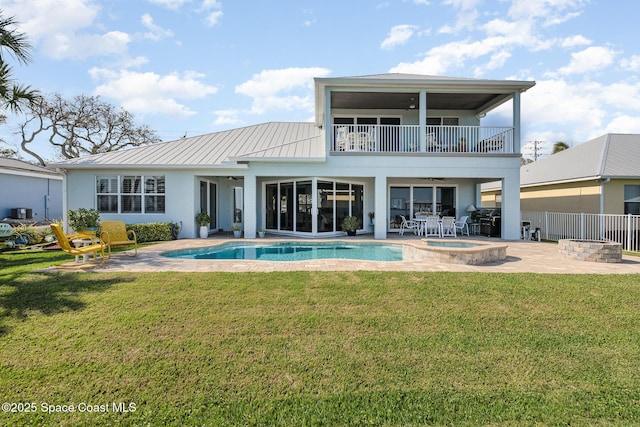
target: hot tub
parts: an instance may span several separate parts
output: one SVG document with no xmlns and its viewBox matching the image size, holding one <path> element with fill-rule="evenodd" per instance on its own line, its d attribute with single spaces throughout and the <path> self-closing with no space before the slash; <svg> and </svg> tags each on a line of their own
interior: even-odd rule
<svg viewBox="0 0 640 427">
<path fill-rule="evenodd" d="M 503 260 L 507 258 L 506 250 L 508 246 L 505 242 L 497 242 L 465 240 L 422 239 L 423 245 L 419 246 L 417 257 L 421 257 L 427 261 L 446 263 L 476 265 Z"/>
</svg>

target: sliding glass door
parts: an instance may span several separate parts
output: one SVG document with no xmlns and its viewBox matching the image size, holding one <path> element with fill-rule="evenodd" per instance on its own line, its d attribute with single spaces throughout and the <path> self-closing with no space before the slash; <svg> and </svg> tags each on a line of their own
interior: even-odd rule
<svg viewBox="0 0 640 427">
<path fill-rule="evenodd" d="M 326 180 L 306 179 L 265 184 L 265 219 L 264 224 L 268 230 L 307 233 L 333 233 L 341 231 L 342 221 L 348 216 L 357 216 L 361 229 L 364 223 L 364 185 L 357 183 L 337 182 Z M 314 181 L 317 189 L 313 194 Z"/>
<path fill-rule="evenodd" d="M 434 214 L 441 216 L 456 216 L 456 187 L 452 186 L 435 186 L 413 185 L 406 185 L 402 186 L 391 186 L 389 190 L 389 229 L 399 229 L 402 223 L 402 216 L 409 220 L 419 214 L 425 214 L 429 215 Z"/>
</svg>

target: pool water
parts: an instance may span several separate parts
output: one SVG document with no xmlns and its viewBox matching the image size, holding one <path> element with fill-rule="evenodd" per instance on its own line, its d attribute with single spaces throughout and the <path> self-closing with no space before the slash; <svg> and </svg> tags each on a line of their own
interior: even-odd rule
<svg viewBox="0 0 640 427">
<path fill-rule="evenodd" d="M 162 255 L 173 258 L 208 260 L 230 260 L 234 259 L 270 261 L 297 261 L 321 259 L 345 259 L 379 261 L 403 261 L 403 255 L 402 246 L 398 245 L 367 243 L 321 242 L 282 242 L 278 243 L 261 244 L 243 243 L 229 243 L 216 246 L 167 252 Z"/>
</svg>

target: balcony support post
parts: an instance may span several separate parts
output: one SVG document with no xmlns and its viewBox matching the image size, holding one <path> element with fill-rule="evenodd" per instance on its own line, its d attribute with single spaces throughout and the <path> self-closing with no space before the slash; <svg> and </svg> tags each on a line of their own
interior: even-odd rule
<svg viewBox="0 0 640 427">
<path fill-rule="evenodd" d="M 375 218 L 374 239 L 386 239 L 387 235 L 387 226 L 388 222 L 387 213 L 388 209 L 387 192 L 387 177 L 383 174 L 378 174 L 375 176 L 374 189 L 374 204 Z"/>
<path fill-rule="evenodd" d="M 427 98 L 425 89 L 419 92 L 419 133 L 420 141 L 419 139 L 420 152 L 426 152 L 426 141 L 427 131 L 426 127 L 427 119 L 426 121 L 427 113 Z"/>
<path fill-rule="evenodd" d="M 512 104 L 513 106 L 513 142 L 512 153 L 521 153 L 521 115 L 520 91 L 514 92 Z"/>
</svg>

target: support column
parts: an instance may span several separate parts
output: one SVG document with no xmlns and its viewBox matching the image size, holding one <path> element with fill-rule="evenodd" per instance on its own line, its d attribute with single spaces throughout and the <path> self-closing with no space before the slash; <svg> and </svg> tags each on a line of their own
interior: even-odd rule
<svg viewBox="0 0 640 427">
<path fill-rule="evenodd" d="M 420 146 L 420 152 L 426 152 L 426 139 L 427 133 L 426 129 L 427 103 L 426 90 L 421 90 L 419 94 L 419 126 L 420 132 L 419 136 Z"/>
<path fill-rule="evenodd" d="M 260 207 L 259 205 L 260 201 L 257 200 L 257 181 L 255 175 L 244 175 L 244 238 L 248 239 L 252 239 L 256 238 L 257 226 L 257 212 Z"/>
<path fill-rule="evenodd" d="M 515 91 L 513 97 L 513 136 L 513 153 L 521 153 L 521 114 L 520 91 Z"/>
<path fill-rule="evenodd" d="M 502 238 L 506 240 L 520 240 L 521 217 L 520 206 L 520 182 L 519 169 L 511 176 L 503 177 L 501 191 L 502 197 L 501 214 L 502 234 Z"/>
<path fill-rule="evenodd" d="M 374 192 L 375 201 L 374 205 L 375 211 L 375 216 L 374 239 L 386 239 L 387 235 L 387 222 L 388 224 L 387 211 L 388 204 L 387 197 L 387 177 L 384 175 L 378 175 L 375 177 Z"/>
</svg>

